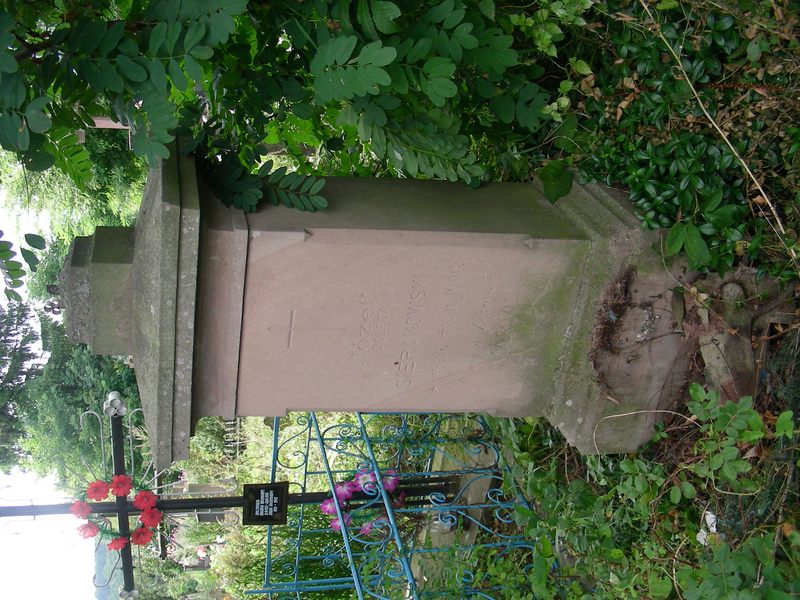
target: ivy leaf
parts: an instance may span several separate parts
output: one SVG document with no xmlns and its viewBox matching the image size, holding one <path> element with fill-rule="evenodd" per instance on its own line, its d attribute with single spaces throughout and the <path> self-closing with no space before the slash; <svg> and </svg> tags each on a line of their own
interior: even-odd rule
<svg viewBox="0 0 800 600">
<path fill-rule="evenodd" d="M 500 74 L 504 73 L 506 69 L 518 63 L 518 56 L 516 51 L 512 49 L 513 37 L 509 35 L 505 35 L 500 28 L 490 28 L 480 32 L 477 36 L 479 44 L 477 48 L 468 51 L 467 57 L 482 71 Z"/>
<path fill-rule="evenodd" d="M 792 440 L 794 434 L 793 411 L 789 410 L 781 413 L 775 423 L 775 437 L 785 437 Z"/>
<path fill-rule="evenodd" d="M 538 175 L 543 184 L 544 195 L 551 203 L 555 203 L 558 199 L 568 194 L 571 190 L 573 179 L 573 173 L 566 169 L 562 160 L 555 160 L 538 170 Z"/>
<path fill-rule="evenodd" d="M 549 94 L 534 83 L 528 83 L 521 89 L 516 105 L 516 117 L 518 122 L 532 132 L 538 131 L 541 125 L 542 114 L 541 109 L 546 105 L 549 98 Z"/>
</svg>

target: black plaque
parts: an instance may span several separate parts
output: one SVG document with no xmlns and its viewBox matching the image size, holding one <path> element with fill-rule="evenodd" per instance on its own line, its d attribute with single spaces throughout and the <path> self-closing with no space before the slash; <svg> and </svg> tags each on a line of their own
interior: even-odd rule
<svg viewBox="0 0 800 600">
<path fill-rule="evenodd" d="M 264 525 L 287 524 L 288 491 L 289 483 L 285 482 L 266 484 L 244 484 L 243 525 Z"/>
</svg>

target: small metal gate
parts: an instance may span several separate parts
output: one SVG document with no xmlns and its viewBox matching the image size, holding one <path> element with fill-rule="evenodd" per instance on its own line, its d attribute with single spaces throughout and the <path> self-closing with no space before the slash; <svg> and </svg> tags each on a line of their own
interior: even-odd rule
<svg viewBox="0 0 800 600">
<path fill-rule="evenodd" d="M 356 413 L 348 416 L 309 412 L 274 419 L 271 481 L 290 481 L 290 493 L 328 492 L 329 498 L 320 504 L 301 504 L 290 508 L 288 524 L 271 526 L 267 529 L 264 586 L 246 592 L 280 600 L 291 598 L 500 598 L 503 594 L 487 575 L 487 567 L 500 556 L 510 558 L 522 568 L 531 563 L 532 544 L 518 531 L 513 520 L 514 508 L 528 505 L 522 496 L 505 485 L 500 470 L 500 451 L 485 420 L 474 415 Z"/>
</svg>

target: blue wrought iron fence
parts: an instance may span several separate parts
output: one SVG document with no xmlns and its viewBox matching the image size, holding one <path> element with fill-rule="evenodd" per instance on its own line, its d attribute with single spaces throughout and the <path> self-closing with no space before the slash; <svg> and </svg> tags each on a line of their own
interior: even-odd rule
<svg viewBox="0 0 800 600">
<path fill-rule="evenodd" d="M 484 567 L 502 555 L 522 567 L 531 563 L 532 545 L 515 527 L 512 516 L 516 505 L 528 506 L 523 496 L 504 486 L 500 466 L 500 451 L 486 422 L 480 416 L 458 415 L 357 413 L 350 416 L 309 413 L 274 419 L 271 481 L 290 481 L 290 493 L 329 492 L 325 502 L 292 506 L 287 525 L 269 527 L 267 533 L 264 585 L 248 594 L 264 594 L 275 600 L 294 598 L 502 598 L 501 590 L 486 576 Z"/>
</svg>

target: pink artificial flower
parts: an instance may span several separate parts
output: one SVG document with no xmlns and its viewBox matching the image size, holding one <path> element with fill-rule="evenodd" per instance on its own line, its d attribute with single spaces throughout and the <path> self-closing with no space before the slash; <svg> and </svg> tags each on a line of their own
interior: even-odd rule
<svg viewBox="0 0 800 600">
<path fill-rule="evenodd" d="M 385 475 L 382 480 L 384 488 L 388 492 L 394 492 L 397 488 L 399 484 L 399 478 L 396 474 L 396 470 L 387 470 Z"/>
<path fill-rule="evenodd" d="M 208 553 L 205 547 L 206 546 L 201 545 L 196 548 L 196 554 L 201 560 L 206 558 L 208 555 Z"/>
<path fill-rule="evenodd" d="M 119 551 L 127 545 L 129 541 L 127 537 L 119 537 L 112 539 L 107 545 L 108 550 L 115 550 Z"/>
<path fill-rule="evenodd" d="M 139 527 L 131 533 L 130 541 L 134 544 L 142 546 L 146 545 L 152 540 L 154 533 L 151 529 L 148 529 L 144 527 Z"/>
<path fill-rule="evenodd" d="M 78 500 L 73 503 L 70 507 L 70 512 L 76 517 L 80 519 L 86 519 L 91 514 L 92 510 L 91 506 L 87 503 L 83 501 Z"/>
<path fill-rule="evenodd" d="M 138 519 L 147 527 L 153 528 L 157 526 L 160 522 L 162 518 L 163 514 L 161 511 L 155 508 L 150 508 L 143 510 Z"/>
<path fill-rule="evenodd" d="M 366 492 L 370 490 L 374 489 L 374 484 L 376 480 L 375 476 L 373 472 L 362 472 L 357 474 L 356 473 L 355 482 L 359 489 Z"/>
<path fill-rule="evenodd" d="M 335 503 L 333 498 L 329 498 L 325 500 L 320 504 L 320 509 L 323 514 L 331 515 L 335 515 L 336 513 Z"/>
<path fill-rule="evenodd" d="M 109 491 L 109 485 L 106 481 L 98 480 L 89 484 L 87 488 L 87 497 L 92 500 L 99 501 L 105 500 L 107 498 Z"/>
<path fill-rule="evenodd" d="M 338 518 L 335 518 L 330 521 L 330 528 L 334 531 L 341 531 L 341 524 Z M 352 519 L 351 515 L 347 513 L 343 513 L 343 519 L 346 527 L 350 526 Z"/>
<path fill-rule="evenodd" d="M 79 534 L 85 539 L 95 537 L 99 533 L 100 529 L 94 522 L 88 522 L 78 527 Z"/>
<path fill-rule="evenodd" d="M 118 475 L 113 475 L 110 487 L 111 493 L 116 496 L 127 496 L 133 488 L 133 482 L 130 476 L 123 474 Z"/>
<path fill-rule="evenodd" d="M 362 525 L 359 531 L 360 535 L 369 535 L 372 531 L 374 526 L 374 522 L 370 521 L 363 524 Z"/>
<path fill-rule="evenodd" d="M 354 493 L 359 490 L 359 485 L 352 481 L 348 481 L 335 485 L 335 492 L 336 496 L 340 502 L 345 502 L 353 497 Z"/>
<path fill-rule="evenodd" d="M 154 508 L 158 497 L 152 492 L 148 490 L 140 490 L 135 496 L 133 502 L 134 507 L 140 510 L 145 510 L 149 508 Z"/>
<path fill-rule="evenodd" d="M 405 499 L 406 499 L 406 491 L 401 491 L 396 497 L 393 503 L 393 508 L 404 508 L 406 505 Z"/>
</svg>

